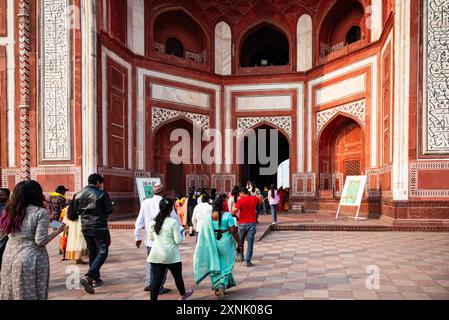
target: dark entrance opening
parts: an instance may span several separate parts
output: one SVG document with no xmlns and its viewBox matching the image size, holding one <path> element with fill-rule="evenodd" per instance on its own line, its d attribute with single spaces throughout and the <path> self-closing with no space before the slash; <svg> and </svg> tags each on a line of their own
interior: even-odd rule
<svg viewBox="0 0 449 320">
<path fill-rule="evenodd" d="M 270 129 L 275 129 L 267 125 L 262 125 L 254 129 L 255 135 L 255 140 L 249 138 L 250 135 L 245 136 L 241 141 L 241 149 L 244 153 L 243 159 L 244 163 L 240 165 L 240 184 L 245 186 L 247 181 L 255 181 L 259 189 L 263 189 L 265 186 L 269 187 L 271 183 L 277 186 L 277 173 L 278 167 L 281 163 L 289 158 L 289 153 L 290 153 L 288 140 L 280 130 L 277 130 L 278 136 L 277 140 L 278 146 L 276 154 L 272 155 L 269 154 L 270 150 Z M 266 130 L 265 141 L 267 155 L 277 161 L 275 173 L 270 175 L 263 175 L 259 172 L 261 168 L 268 168 L 270 164 L 261 164 L 260 160 L 258 156 L 259 152 L 259 130 Z M 255 163 L 250 163 L 250 159 L 255 159 Z M 249 148 L 250 142 L 255 148 Z M 250 156 L 249 151 L 256 152 Z"/>
</svg>

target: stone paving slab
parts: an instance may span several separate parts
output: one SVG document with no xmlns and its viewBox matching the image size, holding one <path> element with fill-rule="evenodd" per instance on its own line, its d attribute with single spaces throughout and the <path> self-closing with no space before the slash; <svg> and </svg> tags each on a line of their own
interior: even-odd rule
<svg viewBox="0 0 449 320">
<path fill-rule="evenodd" d="M 237 300 L 284 299 L 288 300 L 317 299 L 401 299 L 449 299 L 449 233 L 389 232 L 321 232 L 275 231 L 270 233 L 261 241 L 256 243 L 254 253 L 254 267 L 248 268 L 242 263 L 236 263 L 234 271 L 237 287 L 229 290 L 226 299 Z M 105 282 L 104 286 L 97 288 L 96 294 L 90 295 L 79 289 L 70 290 L 66 288 L 67 277 L 78 271 L 81 276 L 87 269 L 86 265 L 77 266 L 70 262 L 62 262 L 57 252 L 57 241 L 53 241 L 48 247 L 51 262 L 50 299 L 114 299 L 145 300 L 149 299 L 149 294 L 143 291 L 144 284 L 146 252 L 144 248 L 136 249 L 132 230 L 111 230 L 112 244 L 109 257 L 102 270 L 102 277 Z M 183 260 L 183 273 L 187 289 L 195 286 L 192 261 L 195 243 L 195 237 L 188 237 L 187 241 L 180 247 Z M 216 299 L 210 288 L 210 281 L 207 279 L 196 288 L 192 300 L 212 300 Z M 380 288 L 376 290 L 367 290 L 366 281 L 368 276 L 367 269 L 379 267 L 380 277 Z M 179 298 L 172 278 L 170 274 L 166 284 L 173 292 L 159 296 L 161 300 L 171 300 Z"/>
</svg>

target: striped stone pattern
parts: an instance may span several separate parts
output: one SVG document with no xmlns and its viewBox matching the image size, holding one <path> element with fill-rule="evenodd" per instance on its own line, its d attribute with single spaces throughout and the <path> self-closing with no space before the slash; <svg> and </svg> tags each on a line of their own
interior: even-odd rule
<svg viewBox="0 0 449 320">
<path fill-rule="evenodd" d="M 19 43 L 19 75 L 20 103 L 19 107 L 20 111 L 20 177 L 23 180 L 30 179 L 31 175 L 30 168 L 31 161 L 30 142 L 30 121 L 29 117 L 30 101 L 30 20 L 30 0 L 19 0 L 18 6 L 19 10 L 18 17 Z"/>
</svg>

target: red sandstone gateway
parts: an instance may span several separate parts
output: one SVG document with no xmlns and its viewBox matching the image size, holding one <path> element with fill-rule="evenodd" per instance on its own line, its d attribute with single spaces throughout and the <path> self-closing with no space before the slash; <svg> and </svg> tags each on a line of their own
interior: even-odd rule
<svg viewBox="0 0 449 320">
<path fill-rule="evenodd" d="M 106 178 L 105 188 L 117 203 L 115 213 L 126 214 L 138 212 L 135 177 L 159 177 L 172 194 L 184 194 L 191 186 L 213 188 L 220 192 L 230 192 L 233 186 L 255 181 L 260 189 L 273 183 L 290 189 L 288 202 L 293 211 L 336 211 L 346 177 L 352 175 L 366 175 L 368 180 L 360 214 L 380 217 L 400 225 L 439 225 L 449 219 L 449 116 L 447 98 L 449 73 L 445 56 L 448 35 L 444 22 L 447 6 L 443 1 L 342 0 L 248 1 L 203 0 L 181 1 L 138 0 L 114 1 L 62 1 L 0 0 L 0 173 L 2 186 L 12 189 L 21 180 L 31 178 L 39 181 L 47 193 L 62 183 L 75 193 L 81 189 L 89 174 L 97 171 Z M 278 146 L 274 155 L 283 166 L 273 175 L 260 175 L 265 159 L 255 156 L 269 142 L 258 135 L 264 129 L 278 129 Z M 190 148 L 184 162 L 177 163 L 179 143 L 190 144 L 175 137 L 179 128 L 187 130 L 193 142 L 195 132 L 206 133 L 212 128 L 221 134 L 219 138 L 201 142 L 199 149 Z M 205 153 L 213 155 L 216 160 L 213 164 L 195 163 L 194 158 Z M 257 137 L 254 143 L 247 143 L 253 134 Z"/>
</svg>

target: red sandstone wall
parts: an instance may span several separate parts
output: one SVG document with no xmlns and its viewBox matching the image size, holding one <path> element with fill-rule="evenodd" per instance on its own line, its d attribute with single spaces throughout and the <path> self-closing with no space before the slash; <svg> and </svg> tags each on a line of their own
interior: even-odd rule
<svg viewBox="0 0 449 320">
<path fill-rule="evenodd" d="M 127 44 L 127 1 L 121 0 L 107 0 L 107 21 L 108 31 L 112 38 L 113 38 L 125 45 Z"/>
<path fill-rule="evenodd" d="M 7 31 L 6 18 L 6 9 L 7 11 L 6 4 L 6 0 L 0 0 L 0 37 L 6 36 Z"/>
</svg>

